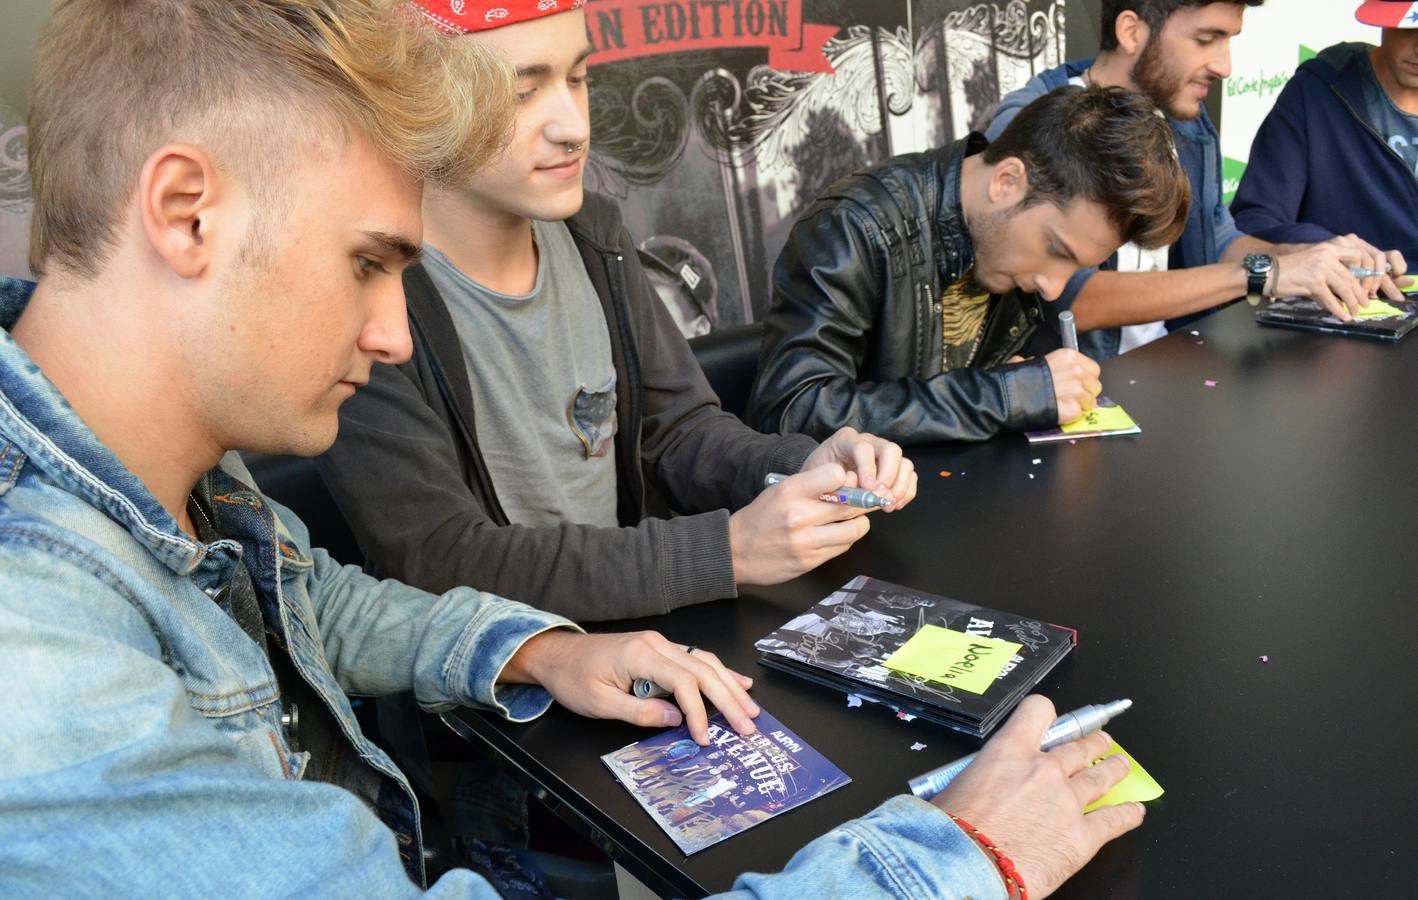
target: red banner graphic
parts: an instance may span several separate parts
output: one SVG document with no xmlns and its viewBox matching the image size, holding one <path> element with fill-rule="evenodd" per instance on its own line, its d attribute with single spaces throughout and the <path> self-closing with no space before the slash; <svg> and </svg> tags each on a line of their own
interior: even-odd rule
<svg viewBox="0 0 1418 900">
<path fill-rule="evenodd" d="M 588 32 L 594 52 L 589 61 L 592 66 L 633 58 L 704 49 L 761 47 L 768 51 L 768 65 L 776 70 L 831 73 L 833 69 L 825 57 L 824 46 L 838 31 L 839 27 L 802 22 L 802 0 L 591 0 L 586 7 Z"/>
</svg>

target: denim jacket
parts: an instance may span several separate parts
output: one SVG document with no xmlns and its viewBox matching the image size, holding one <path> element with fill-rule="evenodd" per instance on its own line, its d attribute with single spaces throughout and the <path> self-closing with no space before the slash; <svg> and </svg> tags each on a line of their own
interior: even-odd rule
<svg viewBox="0 0 1418 900">
<path fill-rule="evenodd" d="M 404 775 L 359 729 L 347 695 L 412 691 L 430 711 L 466 703 L 524 721 L 545 712 L 551 698 L 541 687 L 495 684 L 503 666 L 527 639 L 551 627 L 573 627 L 562 618 L 464 587 L 436 597 L 391 581 L 379 582 L 309 546 L 307 531 L 294 515 L 258 494 L 234 453 L 201 479 L 197 491 L 223 539 L 206 545 L 187 536 L 139 480 L 99 441 L 8 332 L 29 299 L 32 285 L 0 278 L 0 419 L 0 774 L 0 892 L 7 896 L 406 896 L 419 894 L 423 878 L 419 810 Z M 940 884 L 977 896 L 1003 896 L 1002 884 L 983 854 L 942 815 L 901 798 L 807 846 L 788 874 L 743 882 L 758 894 L 820 895 L 834 884 L 871 878 L 881 891 L 926 897 Z M 251 573 L 272 643 L 287 652 L 302 696 L 328 710 L 339 730 L 319 782 L 306 770 L 310 754 L 293 750 L 281 721 L 281 694 L 269 657 L 212 598 L 239 564 Z M 476 874 L 458 869 L 432 885 L 431 896 L 496 896 Z"/>
<path fill-rule="evenodd" d="M 1168 269 L 1175 270 L 1217 263 L 1233 241 L 1242 235 L 1223 199 L 1219 134 L 1204 108 L 1195 120 L 1167 119 L 1175 139 L 1179 162 L 1190 180 L 1192 202 L 1184 231 L 1169 252 Z M 1041 73 L 1002 100 L 985 135 L 991 140 L 996 139 L 1018 112 L 1035 99 L 1068 83 L 1070 78 L 1079 77 L 1092 66 L 1093 58 L 1067 63 Z M 1097 358 L 1117 356 L 1121 343 L 1121 328 L 1104 328 L 1080 335 L 1081 349 Z M 1076 271 L 1050 310 L 1052 316 L 1070 308 L 1085 283 L 1098 269 Z M 1116 270 L 1117 258 L 1115 253 L 1099 269 Z M 1168 327 L 1178 327 L 1183 322 L 1198 318 L 1199 314 L 1168 322 Z"/>
</svg>

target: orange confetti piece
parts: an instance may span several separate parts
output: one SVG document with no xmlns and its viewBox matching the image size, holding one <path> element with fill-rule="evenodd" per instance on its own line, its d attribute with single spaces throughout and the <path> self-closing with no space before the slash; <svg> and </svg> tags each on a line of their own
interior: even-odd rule
<svg viewBox="0 0 1418 900">
<path fill-rule="evenodd" d="M 950 471 L 942 470 L 939 473 L 940 477 L 947 478 L 951 477 L 952 473 Z"/>
</svg>

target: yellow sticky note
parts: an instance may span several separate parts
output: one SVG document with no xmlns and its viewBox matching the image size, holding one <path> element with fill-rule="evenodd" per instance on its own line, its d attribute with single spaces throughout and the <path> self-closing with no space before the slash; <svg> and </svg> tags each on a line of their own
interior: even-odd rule
<svg viewBox="0 0 1418 900">
<path fill-rule="evenodd" d="M 1141 802 L 1158 798 L 1164 793 L 1164 789 L 1136 760 L 1115 741 L 1109 751 L 1103 758 L 1114 755 L 1123 755 L 1131 765 L 1125 778 L 1111 789 L 1103 796 L 1085 808 L 1086 813 L 1100 807 L 1136 801 Z"/>
<path fill-rule="evenodd" d="M 1136 423 L 1124 410 L 1120 405 L 1094 407 L 1081 417 L 1060 427 L 1063 432 L 1070 434 L 1129 429 L 1135 427 Z"/>
<path fill-rule="evenodd" d="M 898 672 L 954 687 L 975 694 L 983 694 L 1020 649 L 1021 644 L 959 632 L 927 623 L 881 665 Z"/>
<path fill-rule="evenodd" d="M 1380 299 L 1374 298 L 1369 301 L 1367 306 L 1359 308 L 1357 319 L 1395 318 L 1403 316 L 1405 312 Z"/>
</svg>

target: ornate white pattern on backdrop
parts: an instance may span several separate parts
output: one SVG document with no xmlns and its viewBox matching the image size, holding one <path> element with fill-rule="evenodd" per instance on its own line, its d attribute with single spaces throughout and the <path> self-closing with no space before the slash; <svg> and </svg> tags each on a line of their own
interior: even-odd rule
<svg viewBox="0 0 1418 900">
<path fill-rule="evenodd" d="M 30 277 L 27 261 L 28 230 L 33 204 L 26 152 L 26 129 L 20 116 L 0 99 L 0 275 Z"/>
</svg>

